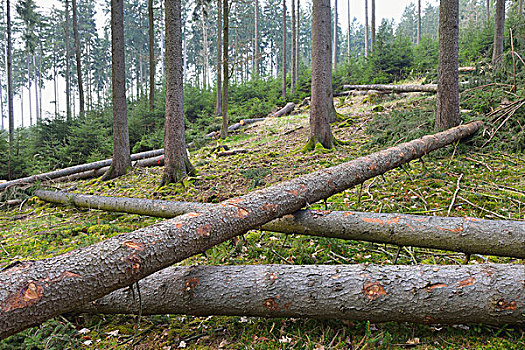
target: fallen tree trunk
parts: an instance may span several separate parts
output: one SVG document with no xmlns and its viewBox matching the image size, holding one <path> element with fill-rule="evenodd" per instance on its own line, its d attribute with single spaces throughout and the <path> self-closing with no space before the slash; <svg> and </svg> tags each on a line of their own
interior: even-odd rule
<svg viewBox="0 0 525 350">
<path fill-rule="evenodd" d="M 70 175 L 110 166 L 112 162 L 112 159 L 103 160 L 95 162 L 71 167 L 59 170 L 23 178 L 2 183 L 0 183 L 0 191 L 1 191 L 9 187 L 20 185 L 31 184 L 40 181 L 45 181 L 63 177 Z M 161 155 L 165 152 L 162 148 L 158 150 L 148 151 L 132 155 L 130 160 L 135 161 Z"/>
<path fill-rule="evenodd" d="M 343 89 L 348 90 L 375 90 L 382 91 L 405 92 L 430 92 L 434 93 L 437 92 L 437 84 L 417 85 L 389 85 L 373 84 L 368 85 L 343 85 Z"/>
<path fill-rule="evenodd" d="M 170 267 L 139 281 L 141 297 L 140 311 L 144 314 L 185 314 L 198 316 L 219 315 L 364 320 L 375 322 L 411 322 L 431 324 L 524 324 L 525 304 L 524 265 L 477 265 L 453 266 L 447 265 L 390 266 L 362 265 L 326 266 L 253 265 L 249 266 L 196 266 Z M 139 314 L 139 305 L 130 289 L 124 288 L 76 309 L 77 312 L 104 314 Z"/>
<path fill-rule="evenodd" d="M 300 234 L 334 238 L 421 247 L 475 254 L 503 256 L 525 258 L 525 222 L 521 221 L 486 220 L 474 218 L 465 218 L 409 215 L 401 214 L 352 212 L 309 210 L 302 210 L 270 222 L 260 227 L 262 230 L 289 234 Z M 114 197 L 107 197 L 38 190 L 33 193 L 41 199 L 49 202 L 74 205 L 78 207 L 170 218 L 190 212 L 199 211 L 213 206 L 216 204 L 180 202 Z"/>
<path fill-rule="evenodd" d="M 220 157 L 230 156 L 238 154 L 244 154 L 249 153 L 249 150 L 247 149 L 235 149 L 231 150 L 228 150 L 220 152 L 217 152 L 217 156 Z"/>
<path fill-rule="evenodd" d="M 128 286 L 153 273 L 174 264 L 281 216 L 297 211 L 306 205 L 329 197 L 442 147 L 475 133 L 481 126 L 482 122 L 474 122 L 393 147 L 340 165 L 325 169 L 226 201 L 198 213 L 191 213 L 142 229 L 119 235 L 88 247 L 51 258 L 37 261 L 25 261 L 0 271 L 0 339 L 55 316 L 70 311 L 90 301 L 101 297 L 117 289 Z"/>
<path fill-rule="evenodd" d="M 250 119 L 245 119 L 228 127 L 228 131 L 234 131 L 239 129 L 244 126 L 258 122 L 265 120 L 267 118 L 254 118 Z M 206 135 L 207 138 L 213 138 L 219 135 L 221 131 L 215 131 Z"/>
<path fill-rule="evenodd" d="M 280 117 L 287 114 L 291 113 L 295 108 L 295 104 L 293 102 L 289 102 L 281 109 L 274 113 L 270 114 L 271 117 Z"/>
</svg>

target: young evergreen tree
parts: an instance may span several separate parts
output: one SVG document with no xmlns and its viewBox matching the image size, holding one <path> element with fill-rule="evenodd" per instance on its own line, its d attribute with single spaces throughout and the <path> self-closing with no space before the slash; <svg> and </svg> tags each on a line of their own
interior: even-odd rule
<svg viewBox="0 0 525 350">
<path fill-rule="evenodd" d="M 444 130 L 459 125 L 460 120 L 459 109 L 458 63 L 459 46 L 458 42 L 459 32 L 459 0 L 440 0 L 439 33 L 439 53 L 437 105 L 435 127 L 436 130 Z"/>
</svg>

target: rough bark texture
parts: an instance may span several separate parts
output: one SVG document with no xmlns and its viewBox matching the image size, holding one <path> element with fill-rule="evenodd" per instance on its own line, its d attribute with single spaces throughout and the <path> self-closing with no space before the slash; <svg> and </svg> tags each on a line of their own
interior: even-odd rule
<svg viewBox="0 0 525 350">
<path fill-rule="evenodd" d="M 59 170 L 41 174 L 18 179 L 6 182 L 0 184 L 0 191 L 4 190 L 9 187 L 34 183 L 40 181 L 44 181 L 51 180 L 63 177 L 96 169 L 107 167 L 112 164 L 112 159 L 107 159 L 101 161 L 75 166 Z M 164 149 L 160 149 L 158 150 L 148 151 L 132 155 L 130 158 L 133 161 L 159 156 L 164 154 Z"/>
<path fill-rule="evenodd" d="M 430 324 L 476 324 L 480 323 L 496 325 L 525 323 L 525 289 L 524 285 L 525 265 L 506 265 L 484 264 L 467 266 L 431 265 L 404 266 L 351 265 L 337 266 L 298 266 L 276 265 L 230 266 L 196 266 L 170 267 L 139 282 L 142 314 L 187 314 L 199 316 L 218 315 L 363 320 L 374 322 L 412 322 Z M 139 314 L 138 303 L 130 289 L 124 288 L 75 310 L 79 312 L 117 314 Z"/>
<path fill-rule="evenodd" d="M 374 52 L 374 48 L 376 39 L 376 32 L 375 13 L 375 0 L 371 0 L 371 33 L 370 52 L 372 53 Z"/>
<path fill-rule="evenodd" d="M 337 66 L 337 36 L 338 16 L 338 4 L 337 0 L 335 0 L 334 3 L 334 19 L 332 35 L 332 65 L 333 65 L 332 69 L 335 70 Z"/>
<path fill-rule="evenodd" d="M 80 111 L 79 112 L 80 116 L 84 116 L 85 112 L 85 103 L 83 83 L 82 74 L 81 61 L 80 42 L 78 30 L 78 16 L 76 0 L 72 0 L 73 22 L 73 29 L 75 44 L 76 70 L 77 68 L 77 80 L 78 86 Z"/>
<path fill-rule="evenodd" d="M 459 4 L 458 0 L 440 0 L 439 38 L 438 86 L 436 107 L 436 117 L 435 128 L 437 131 L 447 129 L 460 124 L 459 105 L 458 62 L 459 47 L 458 43 L 459 27 Z"/>
<path fill-rule="evenodd" d="M 291 81 L 290 83 L 291 89 L 290 91 L 292 95 L 295 93 L 296 77 L 296 68 L 297 70 L 295 57 L 296 55 L 296 42 L 295 38 L 296 34 L 296 28 L 295 5 L 295 0 L 292 0 L 291 13 L 291 27 L 292 31 L 291 42 L 291 59 L 292 63 L 291 76 Z"/>
<path fill-rule="evenodd" d="M 486 0 L 486 20 L 488 24 L 490 21 L 490 0 Z"/>
<path fill-rule="evenodd" d="M 343 89 L 348 90 L 375 90 L 382 91 L 405 92 L 431 92 L 435 93 L 438 89 L 438 84 L 416 85 L 393 85 L 371 84 L 368 85 L 343 85 Z"/>
<path fill-rule="evenodd" d="M 217 12 L 218 10 L 217 19 L 217 49 L 216 78 L 216 94 L 216 115 L 221 117 L 222 113 L 222 49 L 223 51 L 222 44 L 222 0 L 217 0 Z"/>
<path fill-rule="evenodd" d="M 71 120 L 71 89 L 70 85 L 71 81 L 70 76 L 70 59 L 69 28 L 69 0 L 65 0 L 65 29 L 64 33 L 66 57 L 65 62 L 65 71 L 66 93 L 66 120 L 69 121 Z"/>
<path fill-rule="evenodd" d="M 398 214 L 387 214 L 352 212 L 309 210 L 302 210 L 270 222 L 260 227 L 263 230 L 291 234 L 297 234 L 394 244 L 402 246 L 414 246 L 476 254 L 504 256 L 520 258 L 525 258 L 525 221 L 498 221 L 473 218 L 435 217 Z M 37 190 L 34 195 L 46 201 L 85 208 L 169 218 L 191 212 L 210 208 L 215 204 L 164 201 L 117 197 L 106 197 Z"/>
<path fill-rule="evenodd" d="M 285 107 L 282 108 L 276 112 L 270 115 L 273 117 L 280 117 L 287 114 L 291 113 L 295 108 L 295 104 L 292 102 L 288 102 Z"/>
<path fill-rule="evenodd" d="M 154 107 L 155 87 L 155 79 L 156 65 L 154 51 L 155 36 L 154 35 L 154 21 L 153 0 L 148 0 L 148 19 L 149 25 L 148 29 L 149 47 L 149 63 L 150 67 L 149 76 L 149 110 L 153 111 Z"/>
<path fill-rule="evenodd" d="M 255 77 L 259 77 L 259 24 L 259 2 L 260 1 L 256 0 L 254 2 L 254 73 Z"/>
<path fill-rule="evenodd" d="M 368 57 L 369 51 L 369 34 L 368 15 L 368 0 L 365 0 L 365 57 Z"/>
<path fill-rule="evenodd" d="M 347 6 L 348 8 L 348 17 L 347 15 L 348 21 L 348 27 L 347 31 L 348 35 L 347 36 L 347 59 L 349 63 L 351 59 L 351 28 L 352 24 L 351 13 L 350 0 L 348 0 Z"/>
<path fill-rule="evenodd" d="M 229 77 L 229 51 L 228 53 L 229 45 L 229 0 L 223 0 L 223 44 L 223 50 L 222 54 L 223 60 L 222 64 L 223 68 L 223 72 L 222 77 L 223 77 L 222 104 L 222 122 L 221 131 L 220 135 L 221 139 L 225 139 L 228 135 L 228 125 L 229 121 L 228 108 L 228 99 Z"/>
<path fill-rule="evenodd" d="M 296 17 L 296 51 L 295 59 L 296 63 L 296 71 L 295 82 L 296 86 L 298 86 L 299 74 L 299 67 L 300 59 L 299 61 L 300 49 L 300 22 L 301 24 L 300 17 L 300 0 L 297 0 Z"/>
<path fill-rule="evenodd" d="M 494 32 L 494 40 L 493 49 L 492 64 L 497 64 L 501 62 L 503 56 L 504 44 L 505 17 L 505 0 L 497 0 L 496 5 L 495 19 Z"/>
<path fill-rule="evenodd" d="M 181 9 L 181 0 L 165 0 L 165 19 L 166 75 L 166 101 L 164 133 L 164 145 L 165 149 L 164 160 L 164 171 L 162 180 L 162 184 L 174 183 L 182 181 L 188 174 L 192 174 L 195 170 L 188 159 L 186 146 L 185 135 L 183 103 L 183 77 Z"/>
<path fill-rule="evenodd" d="M 286 76 L 287 70 L 286 63 L 287 65 L 286 57 L 287 53 L 286 42 L 287 31 L 286 24 L 286 0 L 283 0 L 282 5 L 283 16 L 282 17 L 282 52 L 282 96 L 285 100 L 286 98 L 287 83 Z"/>
<path fill-rule="evenodd" d="M 421 0 L 418 0 L 417 16 L 417 30 L 416 45 L 420 45 L 421 39 Z"/>
<path fill-rule="evenodd" d="M 482 122 L 475 122 L 406 143 L 330 168 L 325 169 L 239 197 L 230 199 L 210 209 L 197 213 L 191 213 L 139 230 L 119 235 L 88 247 L 44 260 L 23 262 L 0 272 L 0 339 L 58 315 L 67 312 L 120 288 L 128 286 L 153 273 L 174 264 L 281 216 L 297 211 L 306 205 L 329 197 L 446 145 L 473 134 L 481 127 Z"/>
<path fill-rule="evenodd" d="M 113 159 L 109 170 L 103 177 L 103 179 L 109 179 L 120 176 L 125 174 L 127 170 L 131 166 L 129 136 L 127 116 L 126 85 L 125 57 L 124 38 L 124 29 L 123 0 L 111 0 L 111 27 L 112 33 L 111 37 L 112 45 L 112 88 L 113 110 Z"/>
<path fill-rule="evenodd" d="M 330 110 L 329 106 L 334 104 L 331 98 L 332 71 L 331 58 L 331 15 L 330 0 L 321 0 L 313 3 L 313 7 L 312 14 L 313 18 L 312 29 L 312 75 L 310 121 L 310 131 L 308 145 L 313 148 L 316 144 L 320 143 L 324 148 L 332 148 L 334 138 L 331 131 L 330 124 Z"/>
<path fill-rule="evenodd" d="M 13 99 L 13 82 L 12 59 L 12 41 L 11 18 L 10 0 L 6 0 L 6 12 L 7 46 L 7 60 L 8 92 L 8 120 L 9 130 L 8 139 L 9 143 L 8 166 L 8 177 L 10 181 L 12 178 L 12 158 L 14 154 L 14 122 Z"/>
</svg>

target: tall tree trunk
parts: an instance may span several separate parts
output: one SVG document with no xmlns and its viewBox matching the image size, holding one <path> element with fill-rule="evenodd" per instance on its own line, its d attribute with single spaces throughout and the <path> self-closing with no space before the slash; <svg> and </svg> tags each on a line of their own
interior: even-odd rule
<svg viewBox="0 0 525 350">
<path fill-rule="evenodd" d="M 209 71 L 208 46 L 208 40 L 206 23 L 207 21 L 207 17 L 205 13 L 204 5 L 202 5 L 201 21 L 203 33 L 203 61 L 204 59 L 203 66 L 203 83 L 204 89 L 207 89 L 209 85 L 209 81 L 208 77 Z"/>
<path fill-rule="evenodd" d="M 368 57 L 369 51 L 369 34 L 368 15 L 368 0 L 365 0 L 365 57 Z"/>
<path fill-rule="evenodd" d="M 4 108 L 3 93 L 3 89 L 1 85 L 0 86 L 0 112 L 1 130 L 3 131 L 5 127 L 4 126 Z"/>
<path fill-rule="evenodd" d="M 131 166 L 129 136 L 127 116 L 126 87 L 125 53 L 124 30 L 123 0 L 111 0 L 111 25 L 112 33 L 111 37 L 112 43 L 112 87 L 113 109 L 113 158 L 111 166 L 107 173 L 102 177 L 102 181 L 126 174 L 127 170 Z"/>
<path fill-rule="evenodd" d="M 291 18 L 292 22 L 291 25 L 292 29 L 291 44 L 291 59 L 292 63 L 291 76 L 291 89 L 290 91 L 292 95 L 295 93 L 295 88 L 296 68 L 297 70 L 295 57 L 296 57 L 296 28 L 295 5 L 295 0 L 292 0 L 291 13 Z"/>
<path fill-rule="evenodd" d="M 229 76 L 229 54 L 228 50 L 229 40 L 229 4 L 228 0 L 223 0 L 223 64 L 223 78 L 222 103 L 222 114 L 221 139 L 225 139 L 228 135 L 228 118 L 229 120 L 228 111 L 228 98 Z"/>
<path fill-rule="evenodd" d="M 490 0 L 486 0 L 486 20 L 487 24 L 490 23 Z"/>
<path fill-rule="evenodd" d="M 82 76 L 81 55 L 80 48 L 80 42 L 78 30 L 78 18 L 77 20 L 78 14 L 76 0 L 72 0 L 73 24 L 73 29 L 75 44 L 76 67 L 77 69 L 77 78 L 79 97 L 79 115 L 84 117 L 85 111 L 85 103 L 83 83 Z"/>
<path fill-rule="evenodd" d="M 65 61 L 65 71 L 66 93 L 66 120 L 70 121 L 72 116 L 71 109 L 71 93 L 70 62 L 70 54 L 69 31 L 69 0 L 65 0 L 65 28 L 64 33 L 66 54 Z"/>
<path fill-rule="evenodd" d="M 217 0 L 217 8 L 218 12 L 217 19 L 217 52 L 216 75 L 216 115 L 221 117 L 222 113 L 222 63 L 223 56 L 222 54 L 223 50 L 222 43 L 222 30 L 223 32 L 222 23 L 222 0 Z"/>
<path fill-rule="evenodd" d="M 435 130 L 443 130 L 460 124 L 459 105 L 458 65 L 458 57 L 459 47 L 458 43 L 459 27 L 459 0 L 440 0 L 439 40 L 438 86 L 437 96 Z"/>
<path fill-rule="evenodd" d="M 33 77 L 35 85 L 35 109 L 37 125 L 41 123 L 40 108 L 40 98 L 39 94 L 40 84 L 38 77 L 35 55 L 32 56 L 33 64 L 33 69 L 34 69 L 33 73 Z"/>
<path fill-rule="evenodd" d="M 482 122 L 474 122 L 437 134 L 402 144 L 331 168 L 325 169 L 226 201 L 200 213 L 192 213 L 129 233 L 121 234 L 94 245 L 40 261 L 25 261 L 0 271 L 0 339 L 42 322 L 54 316 L 65 313 L 116 290 L 130 285 L 151 274 L 199 253 L 279 217 L 295 212 L 309 203 L 320 201 L 422 156 L 436 149 L 470 135 L 481 127 Z M 329 0 L 323 0 L 323 15 L 327 20 L 325 32 L 330 35 L 330 14 Z M 314 6 L 315 12 L 321 1 L 315 1 Z M 329 45 L 325 54 L 330 57 Z"/>
<path fill-rule="evenodd" d="M 332 47 L 332 58 L 333 70 L 335 70 L 337 66 L 337 42 L 338 38 L 337 37 L 338 17 L 338 4 L 337 0 L 335 0 L 334 3 L 334 16 L 333 31 L 332 40 L 333 38 Z"/>
<path fill-rule="evenodd" d="M 418 0 L 418 13 L 417 26 L 417 30 L 416 45 L 418 45 L 419 47 L 421 40 L 421 0 Z"/>
<path fill-rule="evenodd" d="M 523 13 L 523 0 L 519 0 L 518 13 L 521 14 Z"/>
<path fill-rule="evenodd" d="M 282 95 L 283 99 L 286 99 L 287 83 L 286 75 L 287 71 L 287 66 L 286 68 L 287 62 L 286 58 L 287 54 L 286 41 L 287 32 L 286 23 L 286 0 L 283 0 L 282 7 L 283 14 L 282 21 L 282 37 L 283 35 L 282 42 Z"/>
<path fill-rule="evenodd" d="M 164 137 L 164 146 L 165 150 L 164 163 L 164 171 L 162 181 L 162 185 L 180 182 L 189 174 L 193 174 L 195 170 L 188 159 L 186 146 L 185 135 L 183 103 L 182 39 L 181 0 L 166 0 L 165 2 L 166 74 L 166 103 Z"/>
<path fill-rule="evenodd" d="M 376 17 L 375 4 L 375 0 L 371 0 L 371 35 L 370 52 L 373 53 L 376 39 L 376 25 L 375 21 Z"/>
<path fill-rule="evenodd" d="M 332 74 L 331 49 L 331 13 L 330 0 L 320 0 L 313 3 L 312 18 L 313 16 L 312 29 L 312 75 L 311 98 L 310 121 L 310 131 L 309 138 L 306 148 L 314 149 L 319 142 L 325 148 L 332 148 L 334 138 L 331 131 L 330 122 L 330 113 L 331 95 Z"/>
<path fill-rule="evenodd" d="M 256 78 L 258 78 L 260 74 L 259 65 L 260 67 L 259 60 L 259 0 L 255 0 L 254 3 L 254 13 L 255 11 L 254 20 L 254 74 Z"/>
<path fill-rule="evenodd" d="M 153 0 L 148 0 L 148 11 L 149 29 L 148 33 L 149 37 L 149 95 L 149 110 L 152 111 L 154 110 L 155 100 L 155 77 L 156 65 L 154 51 L 155 38 L 154 31 L 154 17 Z"/>
<path fill-rule="evenodd" d="M 500 63 L 503 57 L 504 43 L 505 18 L 505 0 L 497 0 L 496 5 L 495 21 L 494 32 L 494 40 L 493 51 L 492 64 L 496 64 Z"/>
<path fill-rule="evenodd" d="M 12 65 L 12 53 L 11 18 L 11 11 L 10 0 L 6 0 L 6 13 L 7 47 L 7 53 L 6 57 L 7 63 L 8 91 L 8 120 L 9 130 L 8 139 L 9 143 L 8 162 L 8 177 L 11 181 L 13 177 L 12 159 L 14 155 L 14 122 L 13 99 L 13 86 L 12 82 L 13 78 Z"/>
<path fill-rule="evenodd" d="M 296 88 L 298 85 L 299 76 L 300 50 L 300 0 L 297 0 L 296 19 L 297 24 L 296 33 L 296 54 L 295 59 L 296 65 L 295 80 Z"/>
<path fill-rule="evenodd" d="M 350 0 L 348 0 L 348 4 L 347 2 L 348 8 L 348 25 L 347 34 L 348 32 L 347 41 L 347 59 L 349 63 L 351 60 L 351 23 L 352 25 L 351 13 Z"/>
<path fill-rule="evenodd" d="M 27 74 L 28 92 L 29 122 L 29 126 L 33 125 L 32 103 L 32 92 L 31 94 L 32 81 L 30 71 L 30 54 L 31 53 L 27 52 L 27 62 L 26 60 L 27 66 Z"/>
</svg>

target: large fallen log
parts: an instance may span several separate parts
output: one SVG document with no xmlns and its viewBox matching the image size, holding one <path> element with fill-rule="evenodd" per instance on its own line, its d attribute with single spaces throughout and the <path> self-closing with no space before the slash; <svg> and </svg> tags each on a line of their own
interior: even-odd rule
<svg viewBox="0 0 525 350">
<path fill-rule="evenodd" d="M 274 117 L 280 117 L 287 114 L 291 113 L 295 108 L 295 104 L 293 102 L 289 102 L 282 108 L 276 112 L 269 115 L 269 116 Z"/>
<path fill-rule="evenodd" d="M 199 316 L 217 315 L 365 320 L 376 322 L 396 321 L 435 324 L 525 324 L 525 304 L 524 265 L 489 265 L 454 266 L 447 265 L 387 266 L 368 265 L 318 266 L 261 265 L 243 266 L 205 266 L 171 267 L 139 281 L 141 300 L 140 306 L 136 297 L 129 288 L 121 289 L 93 302 L 76 309 L 77 312 L 104 314 L 138 314 L 140 310 L 144 314 L 183 314 Z"/>
<path fill-rule="evenodd" d="M 153 273 L 174 264 L 281 216 L 297 211 L 306 205 L 329 197 L 442 147 L 475 133 L 481 126 L 482 122 L 474 122 L 393 147 L 340 165 L 325 169 L 226 201 L 212 208 L 196 213 L 191 213 L 139 230 L 119 235 L 88 247 L 44 260 L 22 262 L 9 267 L 0 272 L 0 339 L 56 316 L 69 311 L 122 287 L 128 286 Z"/>
<path fill-rule="evenodd" d="M 474 218 L 464 218 L 408 215 L 404 214 L 373 213 L 309 210 L 302 210 L 270 222 L 260 227 L 262 230 L 290 234 L 300 234 L 334 238 L 421 247 L 475 254 L 503 256 L 525 258 L 525 221 L 486 220 Z M 33 194 L 45 201 L 76 206 L 77 207 L 169 218 L 209 208 L 216 204 L 165 201 L 118 197 L 107 197 L 38 190 Z"/>
<path fill-rule="evenodd" d="M 95 162 L 71 167 L 46 173 L 40 174 L 5 182 L 0 184 L 0 191 L 13 186 L 30 184 L 41 181 L 45 181 L 67 176 L 70 175 L 110 166 L 112 162 L 112 159 L 103 160 Z M 165 152 L 162 148 L 158 150 L 149 151 L 131 155 L 131 160 L 134 161 L 153 157 L 161 155 Z"/>
<path fill-rule="evenodd" d="M 343 85 L 343 90 L 373 90 L 382 91 L 405 92 L 430 92 L 434 93 L 437 92 L 437 84 L 417 85 L 390 85 L 372 84 L 367 85 Z"/>
<path fill-rule="evenodd" d="M 263 121 L 267 118 L 254 118 L 250 119 L 245 119 L 232 125 L 227 128 L 229 132 L 237 130 L 247 125 L 262 121 Z M 212 138 L 216 137 L 220 135 L 220 131 L 216 131 L 209 133 L 205 136 L 208 138 Z"/>
</svg>

